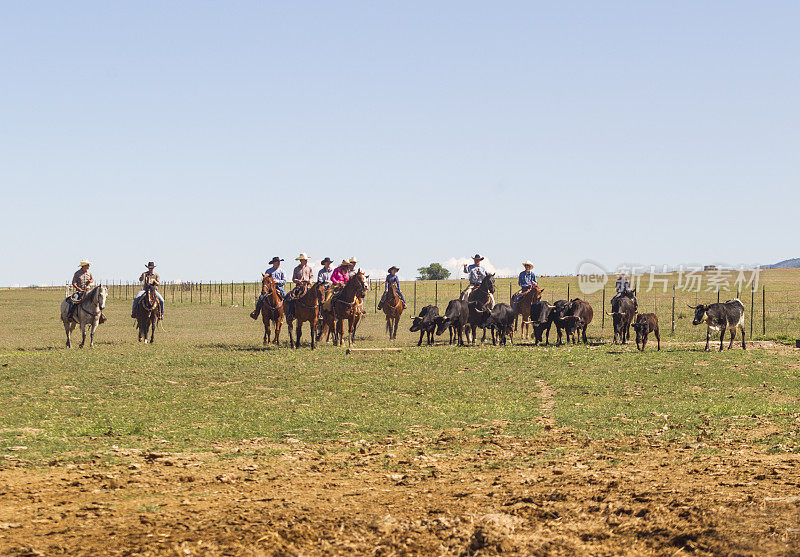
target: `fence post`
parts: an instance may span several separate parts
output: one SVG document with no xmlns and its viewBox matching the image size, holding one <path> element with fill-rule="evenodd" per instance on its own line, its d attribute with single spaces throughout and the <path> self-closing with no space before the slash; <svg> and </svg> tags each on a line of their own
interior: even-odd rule
<svg viewBox="0 0 800 557">
<path fill-rule="evenodd" d="M 415 280 L 414 283 L 414 294 L 413 313 L 416 315 L 417 292 L 417 282 L 419 282 Z"/>
<path fill-rule="evenodd" d="M 218 287 L 220 298 L 220 306 L 223 306 L 223 290 L 221 280 L 218 285 Z"/>
<path fill-rule="evenodd" d="M 676 287 L 677 286 L 673 285 L 672 302 L 672 310 L 671 331 L 674 336 L 675 326 L 675 313 L 676 291 Z"/>
<path fill-rule="evenodd" d="M 570 299 L 570 285 L 568 281 L 567 286 L 567 301 L 571 300 Z"/>
<path fill-rule="evenodd" d="M 750 316 L 751 314 L 750 323 L 750 337 L 752 340 L 753 332 L 754 310 L 754 303 L 755 287 L 751 287 L 751 309 Z"/>
<path fill-rule="evenodd" d="M 720 288 L 721 287 L 717 286 L 717 303 L 721 302 L 720 301 Z"/>
<path fill-rule="evenodd" d="M 511 303 L 511 299 L 513 295 L 512 284 L 511 280 L 509 283 L 509 304 Z"/>
<path fill-rule="evenodd" d="M 606 296 L 605 287 L 604 285 L 602 292 L 602 302 L 601 323 L 601 329 L 604 328 L 604 324 L 606 311 L 605 307 L 606 301 Z"/>
<path fill-rule="evenodd" d="M 438 307 L 438 280 L 436 280 L 435 283 L 435 303 L 434 305 Z"/>
<path fill-rule="evenodd" d="M 762 286 L 762 335 L 766 337 L 766 319 L 765 314 L 766 316 L 765 290 L 765 286 Z"/>
</svg>

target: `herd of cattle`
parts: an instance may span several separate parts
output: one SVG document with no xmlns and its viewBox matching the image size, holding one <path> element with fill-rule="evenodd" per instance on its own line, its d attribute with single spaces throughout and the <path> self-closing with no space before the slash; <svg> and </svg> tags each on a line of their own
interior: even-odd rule
<svg viewBox="0 0 800 557">
<path fill-rule="evenodd" d="M 436 305 L 425 306 L 413 321 L 410 331 L 420 333 L 419 347 L 427 334 L 427 345 L 434 344 L 434 335 L 442 335 L 447 328 L 449 332 L 449 343 L 462 346 L 466 343 L 476 344 L 477 329 L 483 329 L 482 342 L 486 340 L 486 329 L 491 330 L 492 344 L 505 344 L 508 337 L 513 343 L 513 334 L 517 327 L 517 314 L 509 304 L 499 303 L 490 309 L 483 308 L 478 304 L 464 300 L 453 300 L 448 303 L 445 313 L 441 315 Z M 528 324 L 532 325 L 536 345 L 542 342 L 549 344 L 550 329 L 555 325 L 557 333 L 557 344 L 562 345 L 562 331 L 567 343 L 588 343 L 586 331 L 594 316 L 593 307 L 587 302 L 577 298 L 571 300 L 559 300 L 551 304 L 542 300 L 532 303 Z M 633 298 L 624 296 L 613 299 L 611 315 L 614 329 L 614 343 L 627 343 L 631 326 L 635 331 L 637 348 L 644 350 L 650 333 L 655 336 L 660 351 L 660 333 L 657 315 L 653 313 L 638 313 Z M 730 331 L 730 349 L 733 343 L 737 328 L 741 330 L 743 350 L 745 347 L 744 306 L 738 298 L 724 302 L 706 305 L 690 306 L 695 312 L 693 325 L 707 324 L 706 349 L 708 351 L 712 331 L 720 331 L 720 351 L 723 350 L 725 332 Z"/>
</svg>

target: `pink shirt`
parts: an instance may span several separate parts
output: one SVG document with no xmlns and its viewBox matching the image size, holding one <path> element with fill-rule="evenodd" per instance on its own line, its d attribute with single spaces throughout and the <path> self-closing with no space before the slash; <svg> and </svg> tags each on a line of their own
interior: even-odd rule
<svg viewBox="0 0 800 557">
<path fill-rule="evenodd" d="M 349 269 L 340 266 L 335 269 L 332 274 L 330 279 L 332 283 L 342 285 L 346 284 L 349 279 Z"/>
</svg>

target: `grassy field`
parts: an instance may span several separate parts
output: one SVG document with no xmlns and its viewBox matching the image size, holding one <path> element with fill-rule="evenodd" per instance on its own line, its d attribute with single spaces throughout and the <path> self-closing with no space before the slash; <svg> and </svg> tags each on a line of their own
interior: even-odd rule
<svg viewBox="0 0 800 557">
<path fill-rule="evenodd" d="M 703 352 L 704 330 L 691 327 L 689 309 L 677 312 L 675 335 L 669 332 L 672 293 L 640 297 L 643 309 L 657 306 L 665 332 L 661 352 L 612 345 L 610 327 L 597 321 L 590 326 L 590 346 L 534 347 L 527 341 L 504 347 L 415 346 L 418 336 L 402 326 L 396 342 L 387 341 L 382 315 L 369 314 L 358 335 L 359 347 L 400 347 L 400 352 L 346 352 L 329 345 L 292 351 L 286 346 L 262 348 L 262 323 L 253 322 L 239 300 L 188 301 L 169 303 L 165 325 L 153 345 L 138 344 L 123 291 L 117 291 L 106 307 L 109 322 L 99 328 L 96 348 L 67 350 L 56 309 L 64 292 L 54 289 L 0 290 L 0 479 L 0 553 L 14 555 L 296 555 L 405 554 L 484 555 L 500 553 L 550 555 L 796 554 L 800 536 L 796 486 L 800 484 L 798 429 L 800 422 L 800 351 L 787 344 L 796 335 L 799 313 L 791 295 L 800 283 L 798 273 L 765 272 L 767 333 L 745 350 Z M 418 305 L 454 296 L 458 283 L 418 284 Z M 564 297 L 569 279 L 544 277 L 541 281 L 551 300 Z M 499 282 L 498 299 L 507 296 L 508 282 Z M 602 292 L 590 299 L 600 314 Z"/>
<path fill-rule="evenodd" d="M 463 349 L 442 345 L 417 348 L 416 336 L 403 327 L 396 343 L 389 343 L 383 331 L 383 315 L 369 314 L 358 334 L 360 347 L 397 346 L 402 352 L 348 354 L 327 344 L 312 353 L 307 347 L 295 352 L 284 346 L 264 349 L 260 343 L 262 325 L 247 318 L 248 308 L 229 304 L 169 303 L 164 328 L 153 345 L 137 345 L 127 300 L 110 299 L 107 310 L 109 322 L 99 328 L 95 350 L 63 349 L 63 331 L 56 313 L 60 290 L 0 290 L 0 393 L 8 403 L 0 409 L 0 445 L 26 448 L 13 454 L 37 463 L 67 452 L 77 458 L 118 443 L 175 450 L 206 447 L 215 442 L 253 437 L 311 440 L 399 435 L 469 424 L 479 434 L 501 421 L 516 435 L 535 435 L 539 427 L 541 381 L 559 393 L 554 408 L 556 423 L 590 437 L 641 435 L 688 439 L 706 436 L 723 437 L 768 421 L 775 426 L 763 441 L 771 450 L 796 451 L 797 353 L 792 350 L 737 349 L 719 354 L 705 354 L 700 345 L 686 343 L 704 340 L 704 330 L 692 327 L 690 311 L 679 311 L 674 335 L 669 333 L 669 313 L 662 320 L 664 346 L 660 353 L 610 345 L 611 329 L 594 322 L 589 331 L 595 345 L 574 347 L 490 346 Z M 771 271 L 761 276 L 770 293 L 793 288 L 800 282 L 798 273 Z M 785 339 L 794 336 L 798 314 L 790 305 L 789 326 L 772 324 L 767 338 Z M 543 278 L 546 292 L 566 291 L 566 278 Z M 640 297 L 642 307 L 652 303 L 645 294 Z M 500 283 L 498 299 L 508 287 Z"/>
</svg>

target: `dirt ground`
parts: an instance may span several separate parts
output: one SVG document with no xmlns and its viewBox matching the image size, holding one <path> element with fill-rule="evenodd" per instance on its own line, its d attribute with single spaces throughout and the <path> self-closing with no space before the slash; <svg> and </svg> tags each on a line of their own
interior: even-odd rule
<svg viewBox="0 0 800 557">
<path fill-rule="evenodd" d="M 499 423 L 491 437 L 468 436 L 468 428 L 415 439 L 306 444 L 290 439 L 278 446 L 255 439 L 201 454 L 161 454 L 121 448 L 112 449 L 122 464 L 54 462 L 40 469 L 7 459 L 0 473 L 0 555 L 269 555 L 376 554 L 486 555 L 498 553 L 536 555 L 678 555 L 684 553 L 703 555 L 800 555 L 800 464 L 794 455 L 764 453 L 748 445 L 680 445 L 628 440 L 612 442 L 586 441 L 554 428 L 544 419 L 545 435 L 532 440 L 505 436 Z"/>
</svg>

